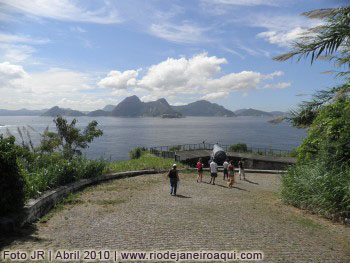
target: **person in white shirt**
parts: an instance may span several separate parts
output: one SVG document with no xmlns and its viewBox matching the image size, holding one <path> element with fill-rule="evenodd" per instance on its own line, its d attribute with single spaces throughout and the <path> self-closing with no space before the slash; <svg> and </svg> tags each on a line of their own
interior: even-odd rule
<svg viewBox="0 0 350 263">
<path fill-rule="evenodd" d="M 211 178 L 210 182 L 209 183 L 209 184 L 213 183 L 211 184 L 215 185 L 215 179 L 217 176 L 217 165 L 215 161 L 213 159 L 210 164 Z"/>
<path fill-rule="evenodd" d="M 228 160 L 227 158 L 223 164 L 223 180 L 225 180 L 225 175 L 228 180 L 228 167 L 229 165 Z"/>
</svg>

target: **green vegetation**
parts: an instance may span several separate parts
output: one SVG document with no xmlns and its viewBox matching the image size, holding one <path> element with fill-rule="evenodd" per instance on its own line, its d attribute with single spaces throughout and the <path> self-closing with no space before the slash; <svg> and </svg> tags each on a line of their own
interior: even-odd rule
<svg viewBox="0 0 350 263">
<path fill-rule="evenodd" d="M 173 146 L 169 148 L 169 151 L 177 151 L 181 150 L 181 146 L 179 145 L 177 146 Z"/>
<path fill-rule="evenodd" d="M 248 150 L 248 148 L 246 144 L 244 143 L 237 143 L 239 144 L 234 144 L 229 146 L 228 151 L 231 152 L 247 152 Z"/>
<path fill-rule="evenodd" d="M 140 147 L 136 147 L 129 151 L 129 155 L 128 153 L 130 159 L 139 159 L 141 157 L 142 153 L 142 152 L 146 151 L 144 149 Z"/>
<path fill-rule="evenodd" d="M 313 96 L 311 101 L 303 102 L 297 110 L 291 112 L 290 120 L 295 127 L 308 127 L 308 134 L 301 145 L 296 149 L 297 164 L 288 171 L 282 178 L 282 197 L 285 202 L 294 206 L 309 210 L 335 220 L 344 220 L 350 217 L 350 100 L 349 96 L 350 88 L 350 80 L 348 77 L 344 83 L 331 89 L 318 91 Z M 311 63 L 323 54 L 329 59 L 335 60 L 338 67 L 343 66 L 350 67 L 350 7 L 342 8 L 311 11 L 303 14 L 311 18 L 319 18 L 325 20 L 325 24 L 309 30 L 308 34 L 295 43 L 294 50 L 274 59 L 279 60 L 286 60 L 298 54 L 300 58 L 311 56 Z M 350 71 L 337 72 L 337 76 L 347 76 Z"/>
<path fill-rule="evenodd" d="M 323 160 L 316 160 L 305 164 L 299 164 L 291 168 L 286 175 L 282 176 L 282 189 L 281 194 L 286 203 L 305 209 L 307 209 L 331 219 L 338 220 L 342 220 L 350 217 L 350 170 L 348 166 L 340 167 L 329 167 Z"/>
<path fill-rule="evenodd" d="M 24 181 L 20 173 L 20 170 L 18 166 L 17 161 L 15 139 L 14 137 L 6 138 L 4 139 L 0 134 L 0 171 L 1 169 L 0 178 L 0 190 L 1 194 L 0 205 L 0 216 L 15 211 L 23 206 L 25 194 L 24 193 Z"/>
<path fill-rule="evenodd" d="M 172 165 L 174 164 L 174 160 L 155 156 L 151 154 L 148 152 L 143 152 L 140 158 L 126 161 L 116 162 L 109 163 L 105 170 L 107 173 L 127 171 L 144 170 L 148 169 L 165 170 L 171 169 Z M 187 167 L 181 163 L 177 163 L 178 169 L 185 168 Z"/>
<path fill-rule="evenodd" d="M 17 128 L 22 142 L 19 144 L 15 144 L 15 137 L 11 136 L 4 138 L 0 134 L 0 190 L 2 193 L 0 203 L 0 213 L 3 215 L 17 211 L 23 206 L 26 199 L 38 197 L 42 192 L 85 178 L 89 178 L 102 175 L 106 165 L 105 161 L 94 161 L 85 159 L 81 155 L 81 149 L 86 148 L 93 139 L 102 135 L 102 130 L 96 129 L 97 121 L 90 122 L 83 132 L 75 127 L 76 122 L 75 118 L 69 125 L 63 117 L 57 117 L 54 121 L 58 132 L 49 132 L 47 128 L 41 138 L 41 142 L 38 147 L 34 147 L 28 128 Z"/>
</svg>

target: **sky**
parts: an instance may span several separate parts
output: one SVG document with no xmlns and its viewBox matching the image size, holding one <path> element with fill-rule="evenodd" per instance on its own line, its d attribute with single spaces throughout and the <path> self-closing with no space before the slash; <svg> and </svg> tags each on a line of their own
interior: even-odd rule
<svg viewBox="0 0 350 263">
<path fill-rule="evenodd" d="M 87 111 L 100 109 L 109 104 L 116 105 L 127 96 L 136 95 L 144 102 L 165 98 L 172 105 L 182 105 L 202 99 L 222 105 L 228 109 L 252 108 L 269 111 L 278 110 L 285 111 L 295 108 L 301 101 L 309 99 L 314 91 L 338 85 L 342 80 L 324 72 L 335 68 L 331 62 L 317 61 L 311 65 L 309 60 L 277 62 L 271 58 L 291 50 L 291 45 L 307 28 L 322 24 L 321 20 L 309 19 L 299 14 L 310 10 L 343 6 L 349 2 L 338 0 L 131 0 L 0 0 L 0 109 L 42 109 L 56 106 Z"/>
</svg>

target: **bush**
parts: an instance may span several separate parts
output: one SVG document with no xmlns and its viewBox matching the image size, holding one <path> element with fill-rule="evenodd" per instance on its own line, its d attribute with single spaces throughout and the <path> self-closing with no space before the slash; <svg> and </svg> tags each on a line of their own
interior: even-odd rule
<svg viewBox="0 0 350 263">
<path fill-rule="evenodd" d="M 19 209 L 23 207 L 25 198 L 24 189 L 24 181 L 21 175 L 20 170 L 17 163 L 17 154 L 16 150 L 17 148 L 14 143 L 15 142 L 15 138 L 11 136 L 11 137 L 4 139 L 0 134 L 0 191 L 1 195 L 0 204 L 0 215 L 4 215 L 8 213 L 14 212 Z"/>
<path fill-rule="evenodd" d="M 234 144 L 229 146 L 228 151 L 231 152 L 247 152 L 248 150 L 248 148 L 246 144 L 244 143 L 237 143 L 239 144 Z"/>
<path fill-rule="evenodd" d="M 141 157 L 143 150 L 141 147 L 136 147 L 129 151 L 129 158 L 132 159 L 139 159 Z"/>
<path fill-rule="evenodd" d="M 318 160 L 305 164 L 298 164 L 288 170 L 286 174 L 282 176 L 282 186 L 281 191 L 282 199 L 287 203 L 300 208 L 307 209 L 327 217 L 327 218 L 339 220 L 340 219 L 350 218 L 350 166 L 336 167 L 327 167 L 324 161 Z"/>
<path fill-rule="evenodd" d="M 169 151 L 178 151 L 182 148 L 181 147 L 180 145 L 176 146 L 173 146 L 169 148 Z"/>
<path fill-rule="evenodd" d="M 31 165 L 28 169 L 22 168 L 21 170 L 26 182 L 25 190 L 26 198 L 34 198 L 40 195 L 44 191 L 76 181 L 80 179 L 84 179 L 101 176 L 107 164 L 103 161 L 87 160 L 83 158 L 76 158 L 69 160 L 64 159 L 63 157 L 56 154 L 52 155 L 44 155 L 40 158 L 38 158 L 36 163 Z M 41 165 L 44 160 L 46 161 L 46 165 Z"/>
</svg>

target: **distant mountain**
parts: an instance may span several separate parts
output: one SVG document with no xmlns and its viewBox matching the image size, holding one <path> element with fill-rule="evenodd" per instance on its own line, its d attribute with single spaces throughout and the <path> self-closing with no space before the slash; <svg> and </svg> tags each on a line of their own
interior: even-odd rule
<svg viewBox="0 0 350 263">
<path fill-rule="evenodd" d="M 87 114 L 87 116 L 92 117 L 110 116 L 111 116 L 111 112 L 110 111 L 100 110 L 94 110 L 96 111 L 92 111 Z"/>
<path fill-rule="evenodd" d="M 70 116 L 74 117 L 85 116 L 85 114 L 81 112 L 76 110 L 68 109 L 59 108 L 58 106 L 55 106 L 50 109 L 42 114 L 41 116 L 48 116 L 55 117 L 59 115 L 60 116 Z"/>
<path fill-rule="evenodd" d="M 201 100 L 188 104 L 189 105 L 176 106 L 172 106 L 173 109 L 181 113 L 182 115 L 187 116 L 226 116 L 231 117 L 236 116 L 234 112 L 231 111 L 224 108 L 224 107 L 214 103 L 205 100 Z"/>
<path fill-rule="evenodd" d="M 109 112 L 113 111 L 113 109 L 117 106 L 113 105 L 109 105 L 111 104 L 107 105 L 101 110 L 105 111 L 109 111 Z"/>
<path fill-rule="evenodd" d="M 136 95 L 126 98 L 115 107 L 112 112 L 112 116 L 129 117 L 138 117 L 143 116 L 156 117 L 161 116 L 164 114 L 179 114 L 173 110 L 166 100 L 164 98 L 159 100 L 145 103 L 141 101 Z"/>
<path fill-rule="evenodd" d="M 287 112 L 277 111 L 272 111 L 268 113 L 272 114 L 274 116 L 286 116 L 289 114 Z"/>
<path fill-rule="evenodd" d="M 25 108 L 18 110 L 12 110 L 0 109 L 0 116 L 39 116 L 45 112 L 47 111 L 47 109 L 39 110 L 32 110 L 24 109 Z"/>
<path fill-rule="evenodd" d="M 235 111 L 235 112 L 237 115 L 238 116 L 261 116 L 272 117 L 273 115 L 271 113 L 263 111 L 250 108 L 251 109 L 243 109 Z"/>
</svg>

